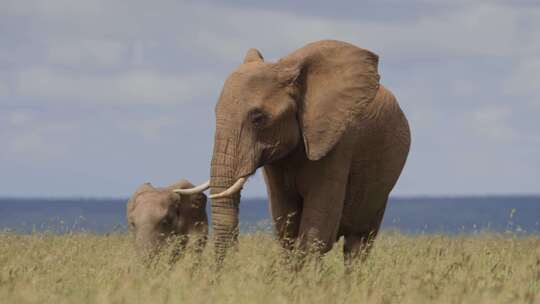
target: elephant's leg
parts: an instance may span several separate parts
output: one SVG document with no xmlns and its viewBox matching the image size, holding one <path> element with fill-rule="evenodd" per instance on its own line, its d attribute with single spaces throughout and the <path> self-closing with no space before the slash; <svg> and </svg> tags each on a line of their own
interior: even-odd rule
<svg viewBox="0 0 540 304">
<path fill-rule="evenodd" d="M 375 238 L 378 232 L 378 228 L 361 233 L 345 235 L 344 238 L 343 252 L 344 256 L 344 263 L 347 270 L 349 272 L 355 262 L 364 262 L 367 257 L 372 246 Z"/>
<path fill-rule="evenodd" d="M 349 270 L 355 261 L 364 261 L 367 257 L 370 249 L 377 234 L 382 221 L 389 193 L 391 186 L 380 177 L 380 174 L 387 170 L 385 165 L 390 162 L 381 162 L 376 159 L 369 159 L 367 155 L 360 154 L 363 158 L 357 159 L 353 161 L 349 178 L 349 185 L 341 222 L 341 233 L 344 237 L 344 244 L 343 248 L 344 256 L 344 262 L 347 270 Z"/>
<path fill-rule="evenodd" d="M 343 209 L 346 190 L 348 185 L 347 180 L 347 174 L 348 170 L 339 171 L 326 174 L 312 175 L 311 187 L 304 197 L 304 201 L 299 232 L 299 249 L 305 252 L 310 251 L 314 253 L 323 254 L 330 250 L 336 240 Z"/>
<path fill-rule="evenodd" d="M 374 184 L 351 185 L 352 197 L 346 203 L 342 220 L 344 234 L 343 232 L 345 242 L 343 246 L 343 251 L 345 266 L 348 270 L 357 261 L 363 262 L 367 257 L 379 230 L 382 222 L 388 199 L 388 192 L 387 187 Z M 351 175 L 351 182 L 353 182 L 357 176 Z"/>
<path fill-rule="evenodd" d="M 345 196 L 347 191 L 351 161 L 353 137 L 344 137 L 322 160 L 307 162 L 302 168 L 298 178 L 300 192 L 303 198 L 303 206 L 299 231 L 299 247 L 300 251 L 306 252 L 310 251 L 319 255 L 325 253 L 331 249 L 337 237 L 344 205 Z"/>
<path fill-rule="evenodd" d="M 292 182 L 292 178 L 289 177 L 282 167 L 275 165 L 264 166 L 264 175 L 267 186 L 270 208 L 277 235 L 283 248 L 288 250 L 292 249 L 297 238 L 300 224 L 300 218 L 302 211 L 302 205 L 300 196 L 298 195 Z"/>
<path fill-rule="evenodd" d="M 316 191 L 311 192 L 304 202 L 304 207 L 301 217 L 301 222 L 299 230 L 299 249 L 304 252 L 309 252 L 319 254 L 327 253 L 332 247 L 336 239 L 343 207 L 345 186 L 347 185 L 328 181 L 326 184 L 322 184 Z"/>
</svg>

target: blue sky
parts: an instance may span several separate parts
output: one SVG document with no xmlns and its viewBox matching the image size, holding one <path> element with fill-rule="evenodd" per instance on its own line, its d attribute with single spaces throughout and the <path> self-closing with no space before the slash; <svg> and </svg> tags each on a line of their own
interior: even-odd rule
<svg viewBox="0 0 540 304">
<path fill-rule="evenodd" d="M 346 1 L 329 5 L 327 1 L 296 2 L 271 0 L 256 4 L 251 1 L 206 2 L 162 1 L 142 1 L 0 0 L 0 196 L 128 196 L 141 182 L 149 181 L 161 186 L 185 176 L 197 184 L 208 178 L 214 128 L 213 108 L 225 78 L 242 60 L 247 49 L 257 47 L 268 60 L 275 60 L 310 42 L 323 39 L 345 40 L 379 53 L 381 82 L 395 93 L 411 124 L 413 139 L 410 157 L 393 195 L 463 195 L 540 193 L 540 8 L 532 1 L 407 1 Z M 245 187 L 244 196 L 265 196 L 265 186 L 258 173 Z"/>
</svg>

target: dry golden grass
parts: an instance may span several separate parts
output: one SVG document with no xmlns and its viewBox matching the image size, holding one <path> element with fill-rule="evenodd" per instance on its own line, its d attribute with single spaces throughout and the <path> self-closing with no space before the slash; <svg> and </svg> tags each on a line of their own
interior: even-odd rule
<svg viewBox="0 0 540 304">
<path fill-rule="evenodd" d="M 239 250 L 229 256 L 219 276 L 214 271 L 211 245 L 206 249 L 199 267 L 194 266 L 196 258 L 188 254 L 170 271 L 164 261 L 149 269 L 143 267 L 134 255 L 130 237 L 126 233 L 103 236 L 88 234 L 59 235 L 45 234 L 21 235 L 6 233 L 0 234 L 0 303 L 273 303 L 540 303 L 540 236 L 520 237 L 490 234 L 454 237 L 434 235 L 410 236 L 386 231 L 378 239 L 369 259 L 350 274 L 344 274 L 340 244 L 327 255 L 318 269 L 309 266 L 299 272 L 290 271 L 290 267 L 284 265 L 280 250 L 271 235 L 262 233 L 241 236 Z"/>
</svg>

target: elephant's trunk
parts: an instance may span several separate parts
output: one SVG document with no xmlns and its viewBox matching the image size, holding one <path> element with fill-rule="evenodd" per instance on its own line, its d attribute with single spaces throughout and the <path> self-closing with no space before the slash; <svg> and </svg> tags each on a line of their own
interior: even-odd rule
<svg viewBox="0 0 540 304">
<path fill-rule="evenodd" d="M 141 227 L 139 231 L 136 232 L 135 237 L 135 245 L 136 251 L 139 256 L 145 260 L 150 260 L 155 257 L 159 249 L 163 244 L 163 238 L 151 228 Z"/>
<path fill-rule="evenodd" d="M 236 241 L 238 232 L 238 209 L 240 198 L 239 192 L 230 196 L 212 199 L 211 209 L 212 215 L 212 222 L 214 234 L 216 259 L 219 264 L 225 256 L 227 249 Z M 229 144 L 224 146 L 229 148 L 222 149 L 217 140 L 216 142 L 211 167 L 211 177 L 210 182 L 211 194 L 218 194 L 228 189 L 236 180 L 235 171 L 234 158 L 230 150 L 233 150 Z"/>
</svg>

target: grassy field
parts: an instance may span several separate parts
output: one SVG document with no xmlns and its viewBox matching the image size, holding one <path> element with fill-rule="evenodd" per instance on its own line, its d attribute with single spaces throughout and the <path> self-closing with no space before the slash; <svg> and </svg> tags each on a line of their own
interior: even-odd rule
<svg viewBox="0 0 540 304">
<path fill-rule="evenodd" d="M 344 273 L 340 244 L 323 259 L 323 263 L 316 269 L 310 266 L 299 272 L 294 272 L 284 263 L 279 249 L 271 235 L 262 233 L 241 236 L 239 249 L 230 255 L 219 275 L 214 271 L 211 247 L 206 249 L 199 267 L 195 267 L 196 258 L 188 254 L 170 271 L 165 261 L 149 269 L 142 266 L 134 255 L 129 234 L 116 234 L 101 236 L 89 234 L 58 235 L 46 234 L 22 235 L 6 233 L 0 234 L 0 303 L 273 303 L 540 303 L 540 236 L 519 237 L 490 234 L 454 237 L 435 235 L 409 236 L 385 231 L 378 239 L 369 259 L 349 274 Z"/>
</svg>

